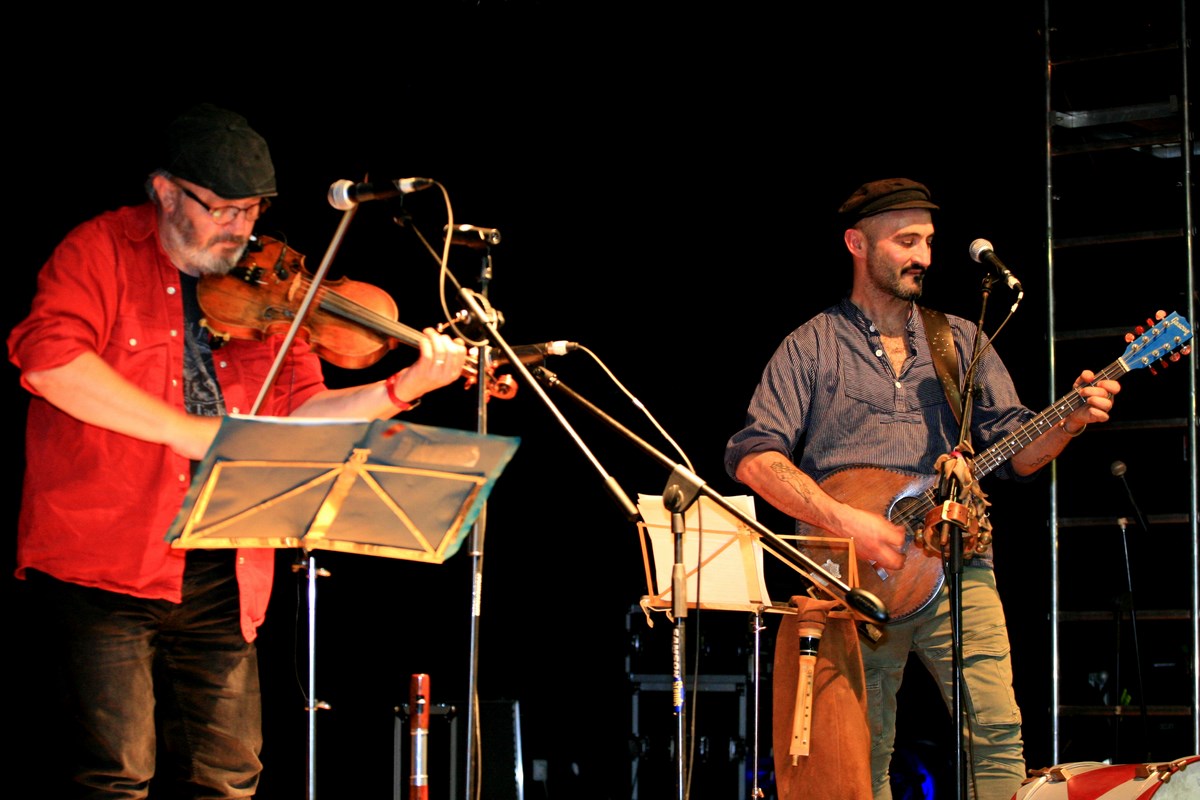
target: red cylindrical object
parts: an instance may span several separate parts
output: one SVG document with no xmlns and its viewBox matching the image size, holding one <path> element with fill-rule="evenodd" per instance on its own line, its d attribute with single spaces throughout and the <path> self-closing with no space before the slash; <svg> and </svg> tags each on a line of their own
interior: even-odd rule
<svg viewBox="0 0 1200 800">
<path fill-rule="evenodd" d="M 427 763 L 429 720 L 429 676 L 425 674 L 412 674 L 410 684 L 410 706 L 411 770 L 409 800 L 428 800 L 428 782 Z"/>
</svg>

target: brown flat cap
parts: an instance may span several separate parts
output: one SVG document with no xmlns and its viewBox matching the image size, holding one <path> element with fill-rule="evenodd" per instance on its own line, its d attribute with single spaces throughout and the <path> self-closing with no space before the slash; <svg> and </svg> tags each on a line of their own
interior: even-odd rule
<svg viewBox="0 0 1200 800">
<path fill-rule="evenodd" d="M 873 181 L 862 185 L 839 207 L 839 213 L 855 219 L 860 219 L 884 212 L 916 208 L 939 210 L 938 206 L 931 201 L 929 191 L 926 186 L 918 182 L 902 178 L 894 178 Z"/>
</svg>

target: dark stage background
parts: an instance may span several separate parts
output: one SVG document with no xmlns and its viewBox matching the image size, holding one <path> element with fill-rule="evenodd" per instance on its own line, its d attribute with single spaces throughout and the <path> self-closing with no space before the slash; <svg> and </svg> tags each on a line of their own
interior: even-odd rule
<svg viewBox="0 0 1200 800">
<path fill-rule="evenodd" d="M 244 113 L 272 146 L 281 195 L 257 230 L 286 239 L 316 268 L 341 217 L 324 198 L 333 181 L 426 176 L 445 186 L 456 222 L 500 229 L 488 295 L 507 320 L 501 332 L 513 345 L 563 339 L 588 347 L 548 365 L 567 384 L 674 458 L 678 457 L 600 366 L 611 371 L 679 443 L 700 476 L 722 495 L 743 493 L 722 471 L 722 452 L 772 351 L 790 329 L 843 295 L 850 277 L 834 213 L 841 200 L 864 180 L 903 175 L 927 182 L 940 205 L 937 255 L 925 298 L 948 311 L 977 319 L 983 269 L 967 256 L 973 238 L 987 237 L 1024 284 L 1027 298 L 996 343 L 1028 404 L 1040 410 L 1069 386 L 1047 387 L 1042 3 L 1026 0 L 965 13 L 963 4 L 862 5 L 808 12 L 751 6 L 685 7 L 671 18 L 635 5 L 454 4 L 442 15 L 326 8 L 302 21 L 261 13 L 233 27 L 211 25 L 201 35 L 132 27 L 114 37 L 92 38 L 81 25 L 55 42 L 53 72 L 6 57 L 8 72 L 28 76 L 7 93 L 10 181 L 22 196 L 9 206 L 10 287 L 3 294 L 6 331 L 26 313 L 37 269 L 71 226 L 109 207 L 138 202 L 165 122 L 194 102 L 210 100 Z M 547 760 L 553 797 L 629 797 L 630 694 L 626 676 L 629 612 L 646 590 L 636 532 L 607 494 L 597 471 L 528 385 L 512 399 L 488 405 L 488 430 L 522 439 L 487 508 L 478 669 L 481 699 L 520 703 L 524 758 Z M 332 707 L 318 716 L 316 776 L 322 797 L 388 797 L 392 789 L 394 707 L 407 701 L 410 674 L 430 673 L 433 702 L 466 706 L 472 568 L 465 547 L 442 565 L 320 552 L 317 627 L 317 696 Z M 1008 606 L 1030 767 L 1050 764 L 1048 586 L 1046 566 L 1047 480 L 1015 487 L 992 483 L 1000 586 Z M 331 274 L 376 284 L 398 299 L 401 322 L 417 328 L 441 321 L 437 267 L 411 229 L 437 240 L 448 212 L 435 188 L 394 202 L 361 206 Z M 263 799 L 298 798 L 304 790 L 308 725 L 304 584 L 290 569 L 294 553 L 279 552 L 276 591 L 260 639 L 266 710 Z M 660 465 L 557 393 L 551 396 L 598 460 L 629 495 L 661 492 L 669 475 Z M 37 678 L 18 671 L 12 728 L 23 746 L 12 765 L 52 763 L 55 733 L 38 726 Z M 941 701 L 914 678 L 903 745 L 915 750 L 945 739 Z M 475 430 L 475 394 L 456 385 L 432 395 L 407 420 Z M 24 394 L 7 364 L 13 467 L 8 485 L 10 532 L 16 528 Z M 24 629 L 19 585 L 6 578 L 13 663 L 46 632 Z M 379 379 L 412 360 L 403 345 L 373 368 L 327 373 L 334 386 Z M 742 647 L 743 625 L 709 611 L 700 623 L 716 649 Z M 479 252 L 455 247 L 450 266 L 461 282 L 478 288 Z M 1124 345 L 1115 341 L 1088 363 L 1063 365 L 1067 373 L 1108 364 Z M 997 292 L 985 327 L 995 329 L 1011 301 Z M 669 673 L 667 640 L 641 663 Z M 760 517 L 775 531 L 791 530 L 760 503 Z M 792 593 L 785 579 L 770 587 L 780 600 Z M 541 785 L 526 783 L 526 797 L 543 797 Z M 668 701 L 648 712 L 670 719 Z M 1131 308 L 1130 323 L 1154 309 Z"/>
</svg>

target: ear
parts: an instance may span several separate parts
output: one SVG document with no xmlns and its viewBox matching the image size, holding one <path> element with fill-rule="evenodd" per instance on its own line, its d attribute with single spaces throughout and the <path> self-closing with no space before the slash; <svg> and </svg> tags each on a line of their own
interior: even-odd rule
<svg viewBox="0 0 1200 800">
<path fill-rule="evenodd" d="M 862 231 L 855 228 L 847 228 L 844 232 L 844 244 L 853 256 L 865 256 L 866 248 L 865 236 Z"/>
<path fill-rule="evenodd" d="M 170 213 L 175 211 L 176 207 L 180 200 L 181 194 L 179 187 L 166 177 L 162 175 L 155 175 L 152 179 L 152 184 L 160 205 L 164 212 Z"/>
</svg>

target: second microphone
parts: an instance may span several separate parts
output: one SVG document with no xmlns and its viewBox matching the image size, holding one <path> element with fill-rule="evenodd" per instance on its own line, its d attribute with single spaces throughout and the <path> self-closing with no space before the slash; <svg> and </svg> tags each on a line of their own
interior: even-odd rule
<svg viewBox="0 0 1200 800">
<path fill-rule="evenodd" d="M 383 183 L 355 183 L 345 179 L 337 181 L 330 186 L 328 193 L 328 201 L 335 209 L 346 211 L 359 203 L 395 197 L 428 188 L 435 183 L 432 179 L 415 177 L 405 178 Z"/>
</svg>

